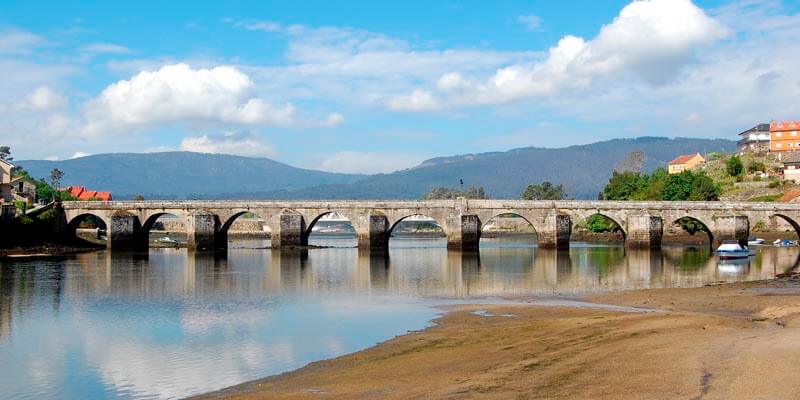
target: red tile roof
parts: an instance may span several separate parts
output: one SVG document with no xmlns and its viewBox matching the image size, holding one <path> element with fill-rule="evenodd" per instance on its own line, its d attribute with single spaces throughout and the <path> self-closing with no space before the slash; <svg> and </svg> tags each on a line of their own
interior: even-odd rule
<svg viewBox="0 0 800 400">
<path fill-rule="evenodd" d="M 96 199 L 102 201 L 112 201 L 112 196 L 110 192 L 95 191 L 87 189 L 81 186 L 72 186 L 62 190 L 68 192 L 72 196 L 77 198 L 81 200 L 85 200 Z"/>
<path fill-rule="evenodd" d="M 691 160 L 692 159 L 698 155 L 696 154 L 692 154 L 688 155 L 681 155 L 669 162 L 670 165 L 677 164 L 684 164 Z"/>
</svg>

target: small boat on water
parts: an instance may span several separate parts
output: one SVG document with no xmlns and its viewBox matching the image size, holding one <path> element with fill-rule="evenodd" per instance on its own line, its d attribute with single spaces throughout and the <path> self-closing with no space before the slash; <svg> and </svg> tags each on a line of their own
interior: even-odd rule
<svg viewBox="0 0 800 400">
<path fill-rule="evenodd" d="M 742 246 L 736 241 L 732 240 L 728 241 L 726 240 L 716 249 L 716 253 L 720 259 L 748 258 L 751 254 L 750 250 L 746 246 Z"/>
<path fill-rule="evenodd" d="M 765 242 L 765 240 L 760 238 L 750 237 L 748 240 L 748 246 L 759 245 L 763 245 Z"/>
<path fill-rule="evenodd" d="M 798 246 L 797 241 L 793 241 L 788 239 L 776 239 L 773 243 L 774 246 L 783 247 Z"/>
</svg>

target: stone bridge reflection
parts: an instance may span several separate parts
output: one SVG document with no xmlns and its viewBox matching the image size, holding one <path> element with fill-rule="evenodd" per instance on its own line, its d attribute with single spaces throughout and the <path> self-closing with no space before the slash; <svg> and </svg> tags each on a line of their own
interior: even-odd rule
<svg viewBox="0 0 800 400">
<path fill-rule="evenodd" d="M 152 250 L 148 255 L 114 252 L 85 253 L 64 261 L 59 275 L 38 276 L 36 268 L 0 268 L 0 328 L 8 329 L 14 308 L 34 303 L 29 297 L 46 296 L 53 307 L 58 307 L 63 296 L 77 297 L 110 296 L 120 298 L 145 296 L 174 297 L 205 295 L 232 296 L 267 296 L 291 293 L 302 295 L 361 292 L 382 295 L 451 297 L 531 294 L 536 295 L 559 295 L 628 289 L 702 286 L 708 282 L 766 279 L 796 267 L 800 256 L 800 248 L 766 247 L 759 249 L 758 255 L 742 262 L 721 262 L 706 248 L 669 247 L 662 249 L 625 249 L 621 247 L 576 247 L 566 250 L 525 248 L 486 248 L 481 253 L 452 251 L 439 248 L 394 249 L 388 253 L 365 250 L 336 248 L 307 250 L 232 250 L 222 257 L 215 253 L 180 250 Z"/>
</svg>

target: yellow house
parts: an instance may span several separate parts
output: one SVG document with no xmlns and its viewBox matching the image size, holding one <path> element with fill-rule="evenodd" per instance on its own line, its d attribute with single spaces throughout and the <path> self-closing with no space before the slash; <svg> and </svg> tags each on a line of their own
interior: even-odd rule
<svg viewBox="0 0 800 400">
<path fill-rule="evenodd" d="M 688 170 L 692 170 L 705 163 L 705 159 L 698 153 L 692 155 L 682 155 L 669 162 L 668 169 L 669 174 L 677 174 Z"/>
</svg>

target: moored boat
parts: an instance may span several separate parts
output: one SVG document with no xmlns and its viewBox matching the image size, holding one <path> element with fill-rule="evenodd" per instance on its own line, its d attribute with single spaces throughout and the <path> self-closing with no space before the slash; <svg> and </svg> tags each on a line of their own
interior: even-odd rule
<svg viewBox="0 0 800 400">
<path fill-rule="evenodd" d="M 746 246 L 742 246 L 736 241 L 724 241 L 716 250 L 717 255 L 721 259 L 746 258 L 750 256 L 750 250 Z"/>
</svg>

